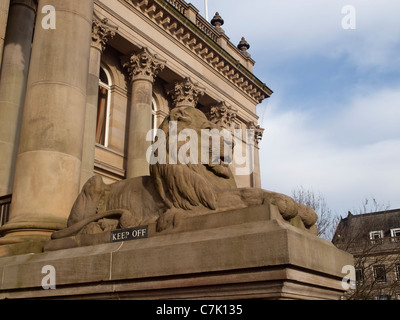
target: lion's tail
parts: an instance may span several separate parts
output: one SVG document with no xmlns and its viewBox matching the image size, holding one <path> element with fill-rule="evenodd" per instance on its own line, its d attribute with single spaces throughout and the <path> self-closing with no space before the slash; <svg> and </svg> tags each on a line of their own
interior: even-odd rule
<svg viewBox="0 0 400 320">
<path fill-rule="evenodd" d="M 130 214 L 130 211 L 123 209 L 116 209 L 114 210 L 110 210 L 102 213 L 96 214 L 81 220 L 78 222 L 64 229 L 57 231 L 53 232 L 51 236 L 52 239 L 58 239 L 75 235 L 84 227 L 90 223 L 98 220 L 104 218 L 119 218 L 124 214 Z"/>
</svg>

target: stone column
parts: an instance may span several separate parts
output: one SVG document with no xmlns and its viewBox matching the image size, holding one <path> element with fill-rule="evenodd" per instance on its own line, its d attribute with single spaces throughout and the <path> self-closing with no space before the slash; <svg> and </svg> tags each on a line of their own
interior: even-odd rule
<svg viewBox="0 0 400 320">
<path fill-rule="evenodd" d="M 202 88 L 197 84 L 192 81 L 188 76 L 182 81 L 176 81 L 171 89 L 166 92 L 171 96 L 174 108 L 179 107 L 196 107 L 198 100 L 198 98 L 204 94 L 204 88 Z"/>
<path fill-rule="evenodd" d="M 80 189 L 88 179 L 93 176 L 95 152 L 96 130 L 97 112 L 99 85 L 99 76 L 101 55 L 105 48 L 107 41 L 115 35 L 116 27 L 109 25 L 108 19 L 97 17 L 95 12 L 92 25 L 92 40 L 90 50 L 89 70 L 87 88 L 86 112 L 82 158 Z"/>
<path fill-rule="evenodd" d="M 79 191 L 86 98 L 86 93 L 93 12 L 93 0 L 39 0 L 37 17 L 22 121 L 16 166 L 12 201 L 9 222 L 0 229 L 4 237 L 0 239 L 0 243 L 11 243 L 32 240 L 48 239 L 52 232 L 65 227 L 69 213 Z M 46 15 L 41 13 L 43 6 L 55 9 L 55 28 L 44 28 L 42 22 Z"/>
<path fill-rule="evenodd" d="M 35 20 L 36 10 L 36 3 L 32 0 L 12 0 L 10 6 L 8 23 L 0 79 L 0 153 L 1 157 L 0 166 L 0 196 L 12 193 L 15 164 L 19 135 L 21 119 L 25 97 L 26 86 L 31 50 L 32 38 Z"/>
<path fill-rule="evenodd" d="M 126 168 L 126 178 L 130 178 L 149 175 L 149 164 L 146 158 L 146 152 L 151 143 L 150 141 L 146 141 L 146 136 L 148 132 L 152 128 L 151 121 L 153 84 L 155 77 L 164 67 L 166 62 L 151 54 L 147 48 L 142 48 L 139 53 L 134 53 L 129 56 L 122 59 L 122 66 L 127 69 L 130 82 L 131 97 L 128 144 Z"/>
<path fill-rule="evenodd" d="M 9 8 L 10 0 L 0 0 L 0 64 L 1 66 L 3 52 L 5 37 L 6 30 L 7 24 L 7 20 Z"/>
<path fill-rule="evenodd" d="M 248 129 L 254 130 L 254 169 L 250 176 L 251 180 L 250 179 L 251 187 L 260 188 L 261 188 L 261 176 L 260 172 L 259 151 L 259 142 L 261 141 L 264 131 L 265 130 L 259 126 L 261 125 L 258 125 L 251 121 L 248 125 Z"/>
</svg>

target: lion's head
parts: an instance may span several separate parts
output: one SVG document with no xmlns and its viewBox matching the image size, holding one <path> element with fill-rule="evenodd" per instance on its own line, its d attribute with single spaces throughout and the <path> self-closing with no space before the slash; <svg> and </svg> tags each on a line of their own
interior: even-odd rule
<svg viewBox="0 0 400 320">
<path fill-rule="evenodd" d="M 236 184 L 232 173 L 228 165 L 224 161 L 231 162 L 232 140 L 227 130 L 220 127 L 209 121 L 201 110 L 191 107 L 174 108 L 159 127 L 165 133 L 166 163 L 156 162 L 150 166 L 150 174 L 154 180 L 157 191 L 168 206 L 177 208 L 188 209 L 201 205 L 212 209 L 216 209 L 216 191 L 229 188 L 236 188 Z"/>
</svg>

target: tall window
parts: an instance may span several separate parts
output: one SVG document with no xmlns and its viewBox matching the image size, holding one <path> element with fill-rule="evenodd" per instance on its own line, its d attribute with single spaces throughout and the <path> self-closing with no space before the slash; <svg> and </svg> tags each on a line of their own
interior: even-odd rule
<svg viewBox="0 0 400 320">
<path fill-rule="evenodd" d="M 157 108 L 156 103 L 154 97 L 152 100 L 152 120 L 151 118 L 152 124 L 152 129 L 158 129 L 157 126 L 157 118 L 156 114 L 157 112 Z M 154 140 L 156 135 L 156 131 L 153 131 L 153 142 Z"/>
<path fill-rule="evenodd" d="M 374 266 L 373 269 L 374 275 L 374 279 L 379 283 L 385 283 L 386 281 L 386 275 L 385 266 L 383 265 L 377 265 L 379 266 Z"/>
<path fill-rule="evenodd" d="M 108 129 L 110 108 L 110 104 L 111 82 L 110 77 L 108 73 L 105 69 L 101 67 L 100 70 L 99 82 L 98 103 L 97 113 L 96 134 L 96 143 L 103 145 L 106 147 L 108 146 Z"/>
<path fill-rule="evenodd" d="M 396 280 L 399 281 L 400 281 L 400 264 L 397 264 L 395 267 L 396 276 Z"/>
<path fill-rule="evenodd" d="M 364 269 L 362 268 L 356 268 L 356 283 L 358 284 L 362 284 L 364 280 Z"/>
</svg>

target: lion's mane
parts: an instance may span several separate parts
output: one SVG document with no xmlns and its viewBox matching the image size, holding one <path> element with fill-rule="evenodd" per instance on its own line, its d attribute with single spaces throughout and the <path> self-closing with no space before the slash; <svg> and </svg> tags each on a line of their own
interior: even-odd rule
<svg viewBox="0 0 400 320">
<path fill-rule="evenodd" d="M 175 108 L 164 120 L 159 129 L 164 131 L 166 138 L 166 147 L 167 151 L 166 160 L 166 164 L 156 163 L 150 166 L 150 174 L 154 182 L 155 188 L 163 200 L 169 208 L 177 208 L 190 210 L 194 207 L 201 206 L 214 210 L 217 202 L 216 196 L 219 189 L 236 188 L 234 179 L 229 167 L 219 164 L 214 165 L 210 164 L 203 164 L 199 160 L 196 165 L 191 163 L 185 164 L 170 164 L 169 143 L 170 136 L 169 129 L 169 125 L 170 121 L 177 121 L 178 125 L 178 133 L 183 129 L 192 129 L 196 131 L 199 137 L 201 128 L 207 128 L 214 127 L 220 129 L 208 120 L 200 110 L 193 108 L 183 108 Z M 177 147 L 178 149 L 186 142 L 180 142 Z M 200 156 L 200 144 L 198 152 Z"/>
</svg>

